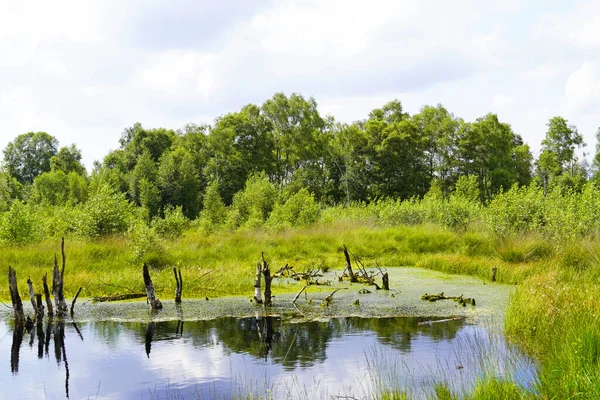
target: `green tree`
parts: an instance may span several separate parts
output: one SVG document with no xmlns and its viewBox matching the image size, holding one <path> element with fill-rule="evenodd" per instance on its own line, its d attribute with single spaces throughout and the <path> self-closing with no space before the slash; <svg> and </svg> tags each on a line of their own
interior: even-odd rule
<svg viewBox="0 0 600 400">
<path fill-rule="evenodd" d="M 57 154 L 58 140 L 45 132 L 30 132 L 19 135 L 16 139 L 8 144 L 4 151 L 4 162 L 9 174 L 15 178 L 22 184 L 30 184 L 39 175 L 44 172 L 50 171 L 50 159 Z"/>
<path fill-rule="evenodd" d="M 54 171 L 61 171 L 67 174 L 74 172 L 81 175 L 86 175 L 86 170 L 81 161 L 82 157 L 81 152 L 73 143 L 70 147 L 62 147 L 56 155 L 51 158 L 50 162 L 51 170 Z"/>
<path fill-rule="evenodd" d="M 316 101 L 312 98 L 306 99 L 302 96 L 295 93 L 288 97 L 281 93 L 276 93 L 273 97 L 265 102 L 262 106 L 262 112 L 271 125 L 274 156 L 275 160 L 275 168 L 272 180 L 278 183 L 280 189 L 288 183 L 295 170 L 308 161 L 317 161 L 324 155 L 320 151 L 323 140 L 321 136 L 325 123 L 318 112 Z"/>
<path fill-rule="evenodd" d="M 165 154 L 161 157 L 158 171 L 158 186 L 161 191 L 163 208 L 167 205 L 176 206 L 181 206 L 184 214 L 187 218 L 192 219 L 196 218 L 200 210 L 202 188 L 199 172 L 195 166 L 194 162 L 194 158 L 190 152 L 182 147 L 179 147 Z"/>
<path fill-rule="evenodd" d="M 12 176 L 7 172 L 0 170 L 0 212 L 7 211 L 15 200 L 22 200 L 23 196 L 23 188 L 21 184 Z"/>
<path fill-rule="evenodd" d="M 216 230 L 225 223 L 227 215 L 227 210 L 223 202 L 219 193 L 219 182 L 213 181 L 207 188 L 204 196 L 203 209 L 200 214 L 200 223 L 203 230 L 208 233 L 214 232 Z"/>
<path fill-rule="evenodd" d="M 575 175 L 578 163 L 578 160 L 574 150 L 585 146 L 582 136 L 574 125 L 570 125 L 567 120 L 559 116 L 550 119 L 547 125 L 548 129 L 545 137 L 542 143 L 542 148 L 539 159 L 536 164 L 536 172 L 546 189 L 552 179 L 565 173 Z"/>
</svg>

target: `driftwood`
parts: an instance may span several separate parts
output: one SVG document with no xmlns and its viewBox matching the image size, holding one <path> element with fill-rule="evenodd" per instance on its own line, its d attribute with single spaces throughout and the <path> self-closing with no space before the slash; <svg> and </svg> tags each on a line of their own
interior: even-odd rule
<svg viewBox="0 0 600 400">
<path fill-rule="evenodd" d="M 125 294 L 119 294 L 107 296 L 98 296 L 91 298 L 95 302 L 105 302 L 127 300 L 140 298 L 144 297 L 148 297 L 146 293 L 129 293 Z"/>
<path fill-rule="evenodd" d="M 73 300 L 72 301 L 70 309 L 70 314 L 72 318 L 74 314 L 74 307 L 78 297 L 82 289 L 80 286 Z"/>
<path fill-rule="evenodd" d="M 271 283 L 273 278 L 270 274 L 269 266 L 264 256 L 264 251 L 262 254 L 263 265 L 262 266 L 262 271 L 264 278 L 265 283 L 264 296 L 264 305 L 269 307 L 272 303 L 271 287 Z"/>
<path fill-rule="evenodd" d="M 8 277 L 9 283 L 9 289 L 11 297 L 12 305 L 15 317 L 18 323 L 24 321 L 24 315 L 22 302 L 18 292 L 18 288 L 16 275 L 16 271 L 9 265 Z"/>
<path fill-rule="evenodd" d="M 176 282 L 175 299 L 175 303 L 177 304 L 181 303 L 182 288 L 183 284 L 180 268 L 178 271 L 174 266 L 173 270 Z"/>
<path fill-rule="evenodd" d="M 43 278 L 42 279 L 44 294 L 47 310 L 49 318 L 53 316 L 53 309 L 52 302 L 50 297 L 49 288 L 47 282 L 47 274 L 44 274 Z"/>
<path fill-rule="evenodd" d="M 474 306 L 477 304 L 474 298 L 464 298 L 462 294 L 459 296 L 445 296 L 443 291 L 439 294 L 431 294 L 425 293 L 420 299 L 433 302 L 440 300 L 445 300 L 449 299 L 458 302 L 460 305 L 465 306 L 468 304 Z"/>
<path fill-rule="evenodd" d="M 143 274 L 144 282 L 147 298 L 153 310 L 162 309 L 162 304 L 158 298 L 157 299 L 156 293 L 149 274 L 148 266 L 144 262 L 143 269 Z"/>
<path fill-rule="evenodd" d="M 254 288 L 254 299 L 257 304 L 262 304 L 261 291 L 261 283 L 262 267 L 260 262 L 258 262 L 257 265 L 256 274 L 256 278 Z"/>
<path fill-rule="evenodd" d="M 352 269 L 351 261 L 350 258 L 348 250 L 346 246 L 347 245 L 343 245 L 344 249 L 344 253 L 346 264 L 346 269 L 351 282 L 357 282 L 358 280 Z"/>
</svg>

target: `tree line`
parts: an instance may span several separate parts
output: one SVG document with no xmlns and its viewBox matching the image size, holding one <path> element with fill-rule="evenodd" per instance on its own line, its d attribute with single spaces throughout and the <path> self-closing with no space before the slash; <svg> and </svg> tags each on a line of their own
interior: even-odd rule
<svg viewBox="0 0 600 400">
<path fill-rule="evenodd" d="M 368 203 L 383 198 L 404 200 L 423 197 L 434 185 L 446 197 L 454 192 L 460 177 L 475 177 L 476 196 L 484 203 L 514 186 L 538 185 L 546 190 L 558 185 L 578 190 L 589 180 L 596 178 L 586 161 L 578 159 L 577 150 L 585 146 L 582 135 L 564 118 L 557 116 L 549 120 L 540 155 L 535 161 L 528 144 L 495 114 L 490 113 L 472 122 L 456 117 L 441 105 L 424 107 L 414 115 L 405 112 L 400 101 L 394 100 L 370 112 L 367 118 L 350 124 L 337 122 L 332 117 L 320 115 L 315 99 L 296 94 L 277 93 L 261 105 L 250 104 L 237 111 L 217 117 L 212 125 L 187 125 L 184 129 L 147 128 L 138 122 L 123 131 L 116 150 L 110 151 L 103 160 L 94 162 L 93 170 L 88 174 L 81 162 L 81 152 L 75 144 L 60 148 L 57 139 L 44 132 L 32 132 L 19 135 L 5 148 L 0 178 L 0 211 L 7 211 L 16 199 L 34 205 L 67 206 L 85 204 L 92 194 L 102 191 L 124 196 L 130 203 L 143 210 L 149 219 L 164 216 L 165 210 L 180 208 L 185 217 L 195 220 L 206 206 L 221 201 L 226 206 L 232 205 L 252 180 L 266 180 L 274 189 L 274 193 L 264 194 L 284 201 L 302 190 L 307 191 L 318 204 L 331 205 L 358 202 Z M 598 154 L 594 160 L 594 168 L 600 161 Z"/>
</svg>

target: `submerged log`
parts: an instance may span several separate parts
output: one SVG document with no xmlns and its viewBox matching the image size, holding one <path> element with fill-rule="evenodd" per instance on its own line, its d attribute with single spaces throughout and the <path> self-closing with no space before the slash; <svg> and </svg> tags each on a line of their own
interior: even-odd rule
<svg viewBox="0 0 600 400">
<path fill-rule="evenodd" d="M 174 266 L 173 270 L 176 282 L 175 299 L 175 303 L 177 304 L 181 303 L 182 287 L 182 280 L 181 271 L 179 268 L 178 272 Z"/>
<path fill-rule="evenodd" d="M 357 282 L 357 278 L 352 269 L 352 267 L 349 253 L 347 248 L 344 244 L 344 254 L 346 262 L 346 269 L 348 272 L 348 276 L 350 277 L 350 281 L 353 282 Z"/>
<path fill-rule="evenodd" d="M 256 278 L 254 288 L 254 299 L 257 304 L 262 304 L 261 291 L 261 283 L 262 267 L 260 262 L 258 262 L 257 265 L 256 274 Z"/>
<path fill-rule="evenodd" d="M 436 294 L 430 294 L 426 293 L 420 298 L 430 302 L 434 302 L 440 300 L 445 300 L 449 299 L 457 302 L 464 307 L 466 307 L 466 305 L 470 305 L 475 306 L 476 302 L 474 298 L 464 298 L 462 294 L 459 296 L 445 296 L 443 292 Z"/>
<path fill-rule="evenodd" d="M 264 256 L 264 251 L 262 255 L 263 262 L 262 271 L 264 278 L 265 283 L 264 298 L 264 306 L 270 306 L 272 303 L 271 287 L 272 277 L 270 274 L 270 270 L 267 262 Z"/>
<path fill-rule="evenodd" d="M 22 302 L 18 290 L 16 272 L 10 265 L 9 268 L 8 276 L 9 284 L 9 289 L 11 297 L 12 305 L 15 317 L 18 323 L 24 321 L 24 315 Z"/>
<path fill-rule="evenodd" d="M 100 296 L 94 297 L 91 299 L 95 302 L 105 302 L 127 300 L 140 298 L 144 297 L 148 297 L 146 293 L 128 293 L 126 294 L 119 294 L 107 296 Z"/>
<path fill-rule="evenodd" d="M 418 323 L 419 326 L 430 325 L 437 323 L 442 323 L 460 320 L 463 318 L 461 317 L 454 317 L 452 318 L 443 319 L 437 320 L 433 320 L 423 321 Z"/>
<path fill-rule="evenodd" d="M 144 282 L 147 298 L 153 310 L 162 309 L 162 304 L 156 295 L 154 287 L 151 280 L 147 264 L 144 263 L 143 268 L 143 274 Z"/>
<path fill-rule="evenodd" d="M 52 302 L 50 297 L 49 288 L 47 282 L 47 274 L 44 274 L 43 278 L 42 279 L 44 294 L 47 310 L 48 316 L 51 317 L 53 316 L 53 309 Z"/>
</svg>

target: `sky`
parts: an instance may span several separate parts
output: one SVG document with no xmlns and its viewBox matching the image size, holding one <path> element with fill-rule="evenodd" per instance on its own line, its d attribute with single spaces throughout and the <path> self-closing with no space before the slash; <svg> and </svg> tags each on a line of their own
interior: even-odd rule
<svg viewBox="0 0 600 400">
<path fill-rule="evenodd" d="M 443 104 L 451 113 L 470 122 L 492 111 L 524 138 L 537 157 L 549 118 L 560 115 L 578 128 L 588 146 L 583 151 L 594 156 L 600 117 L 600 25 L 594 21 L 600 13 L 600 2 L 593 0 L 568 1 L 472 0 L 437 1 L 425 0 L 282 0 L 272 1 L 144 0 L 28 1 L 0 0 L 0 150 L 22 132 L 45 131 L 58 139 L 61 147 L 76 143 L 88 168 L 118 146 L 118 139 L 125 128 L 141 121 L 143 127 L 180 129 L 189 123 L 212 123 L 217 116 L 238 110 L 248 103 L 261 104 L 276 92 L 297 93 L 316 99 L 321 113 L 347 123 L 366 118 L 369 111 L 397 98 L 409 113 L 416 113 L 425 105 Z"/>
</svg>

